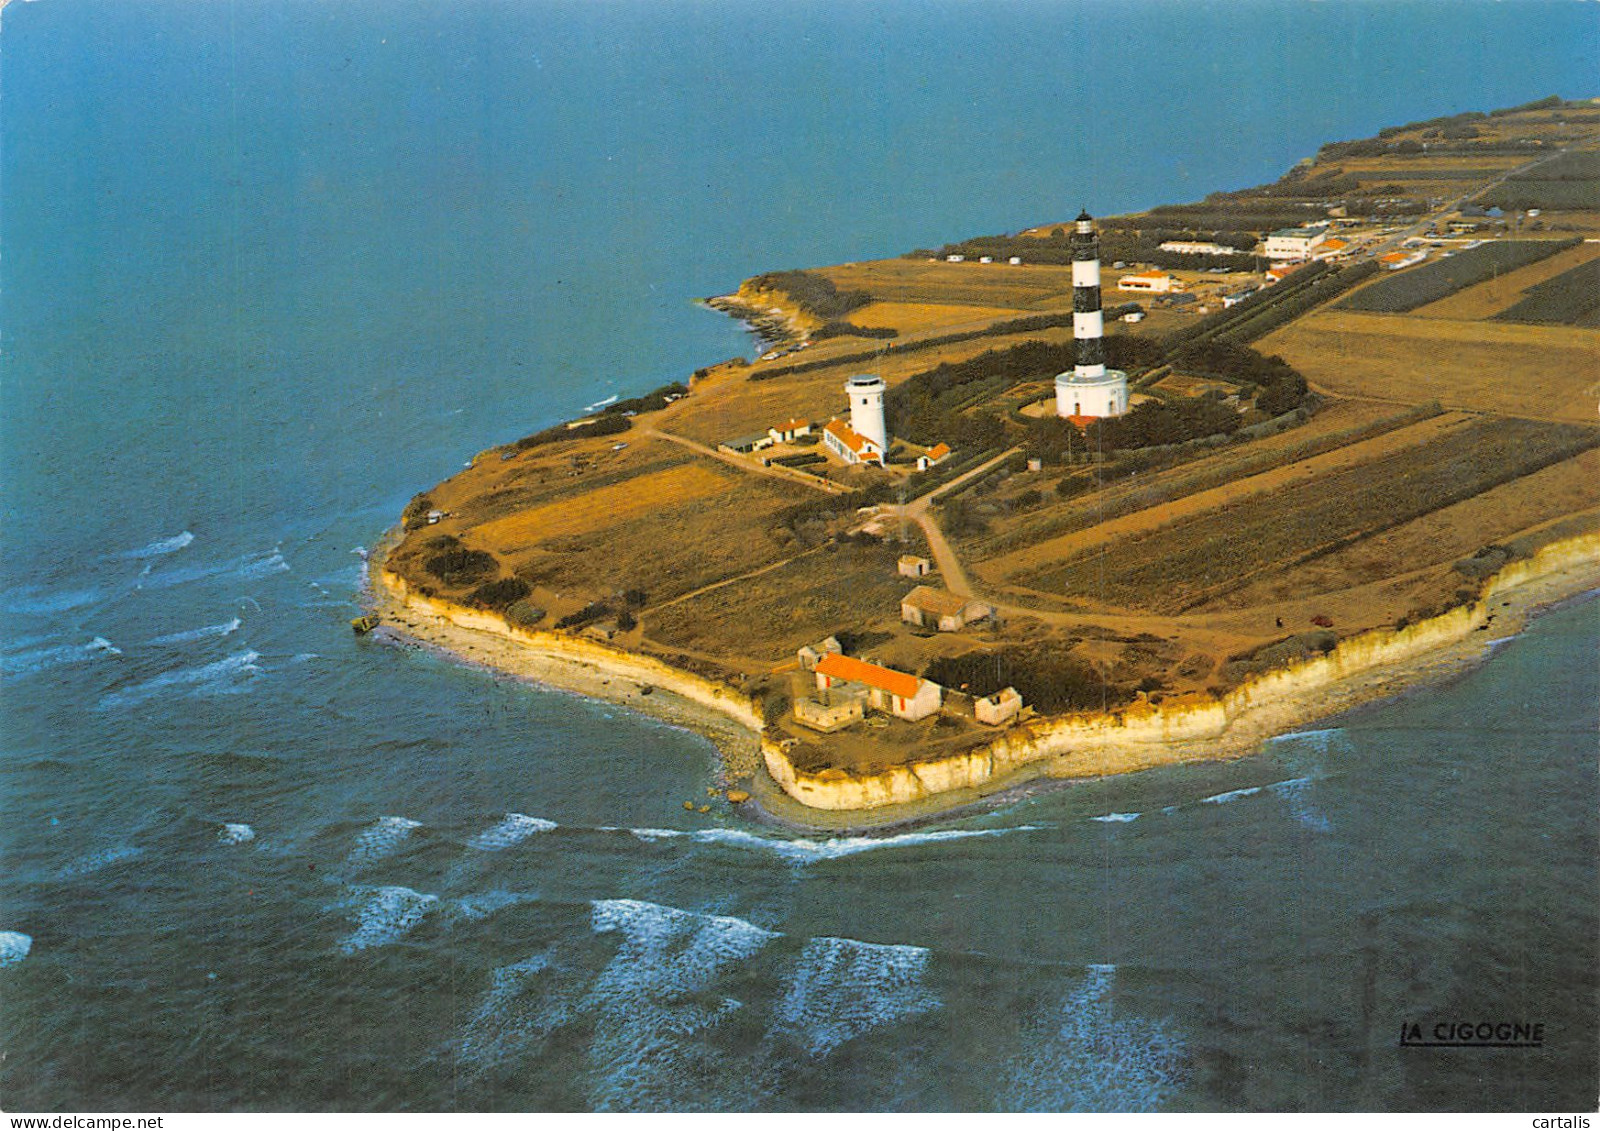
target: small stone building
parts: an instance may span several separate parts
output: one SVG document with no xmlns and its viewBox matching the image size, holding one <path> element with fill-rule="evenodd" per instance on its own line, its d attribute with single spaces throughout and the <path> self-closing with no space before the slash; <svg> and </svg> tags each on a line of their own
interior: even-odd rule
<svg viewBox="0 0 1600 1131">
<path fill-rule="evenodd" d="M 928 559 L 914 555 L 903 555 L 898 560 L 897 570 L 899 575 L 910 578 L 920 578 L 927 575 L 931 569 L 931 564 Z"/>
<path fill-rule="evenodd" d="M 1023 704 L 1020 694 L 1012 687 L 1007 687 L 991 696 L 976 698 L 973 704 L 974 716 L 978 721 L 995 726 L 1002 725 L 1019 715 Z"/>
<path fill-rule="evenodd" d="M 802 697 L 795 700 L 793 711 L 796 721 L 809 728 L 824 733 L 830 733 L 854 724 L 864 719 L 866 695 L 865 690 L 847 686 L 821 691 L 814 697 Z"/>
<path fill-rule="evenodd" d="M 982 601 L 957 595 L 946 590 L 919 585 L 903 598 L 901 605 L 901 618 L 903 622 L 944 632 L 959 631 L 971 623 L 990 617 L 994 611 L 992 606 Z"/>
<path fill-rule="evenodd" d="M 819 660 L 827 654 L 842 654 L 842 646 L 835 636 L 830 636 L 815 644 L 804 646 L 798 650 L 797 657 L 801 670 L 810 671 L 814 670 Z"/>
</svg>

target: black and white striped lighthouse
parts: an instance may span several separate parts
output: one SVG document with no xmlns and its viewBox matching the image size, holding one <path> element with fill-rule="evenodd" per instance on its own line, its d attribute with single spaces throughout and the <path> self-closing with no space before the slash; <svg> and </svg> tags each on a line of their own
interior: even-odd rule
<svg viewBox="0 0 1600 1131">
<path fill-rule="evenodd" d="M 1077 218 L 1071 239 L 1075 356 L 1074 376 L 1091 380 L 1105 375 L 1100 271 L 1097 235 L 1090 215 L 1084 210 Z"/>
<path fill-rule="evenodd" d="M 1074 369 L 1056 377 L 1057 415 L 1063 417 L 1101 417 L 1122 415 L 1127 409 L 1126 376 L 1122 371 L 1106 369 L 1104 342 L 1098 240 L 1092 217 L 1085 210 L 1077 218 L 1071 239 L 1072 255 L 1074 354 Z"/>
</svg>

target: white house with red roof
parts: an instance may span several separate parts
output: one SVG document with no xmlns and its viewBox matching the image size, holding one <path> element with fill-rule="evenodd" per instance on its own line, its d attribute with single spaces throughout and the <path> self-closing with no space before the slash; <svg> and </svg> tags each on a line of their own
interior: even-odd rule
<svg viewBox="0 0 1600 1131">
<path fill-rule="evenodd" d="M 916 463 L 917 470 L 924 471 L 942 462 L 951 455 L 952 450 L 947 444 L 940 442 L 927 450 L 923 455 L 918 456 Z"/>
<path fill-rule="evenodd" d="M 868 464 L 883 465 L 885 457 L 884 449 L 878 442 L 857 432 L 842 420 L 835 418 L 826 424 L 822 433 L 823 444 L 849 465 Z"/>
<path fill-rule="evenodd" d="M 858 686 L 866 689 L 868 702 L 873 707 L 911 721 L 919 720 L 937 712 L 942 704 L 942 688 L 937 684 L 909 673 L 901 672 L 840 654 L 831 653 L 820 658 L 814 669 L 817 690 L 826 691 L 837 686 Z"/>
</svg>

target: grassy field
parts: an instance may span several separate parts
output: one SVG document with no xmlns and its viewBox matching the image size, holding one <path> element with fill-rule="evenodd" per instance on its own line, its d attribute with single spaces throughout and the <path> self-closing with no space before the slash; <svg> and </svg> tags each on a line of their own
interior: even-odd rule
<svg viewBox="0 0 1600 1131">
<path fill-rule="evenodd" d="M 1510 542 L 1520 531 L 1560 521 L 1573 513 L 1595 513 L 1600 504 L 1600 449 L 1592 449 L 1466 500 L 1447 506 L 1294 568 L 1268 574 L 1221 595 L 1201 607 L 1208 612 L 1269 606 L 1299 596 L 1337 592 L 1353 586 L 1375 584 L 1430 564 L 1467 558 L 1487 544 Z"/>
<path fill-rule="evenodd" d="M 1459 413 L 1445 413 L 1419 420 L 1403 418 L 1400 426 L 1392 429 L 1363 429 L 1347 443 L 1318 451 L 1309 443 L 1300 448 L 1279 449 L 1282 459 L 1245 475 L 1254 466 L 1237 460 L 1233 464 L 1191 471 L 1125 496 L 1127 509 L 1116 515 L 1087 511 L 1079 517 L 1098 521 L 1047 539 L 1030 539 L 1029 543 L 983 563 L 982 576 L 1017 580 L 1110 541 L 1129 540 L 1201 514 L 1229 509 L 1257 496 L 1281 494 L 1311 481 L 1383 458 L 1471 426 L 1472 416 Z"/>
<path fill-rule="evenodd" d="M 1364 312 L 1403 313 L 1440 300 L 1463 289 L 1515 270 L 1566 249 L 1565 241 L 1523 240 L 1495 240 L 1447 258 L 1441 258 L 1403 272 L 1383 275 L 1376 281 L 1361 288 L 1337 303 L 1337 309 Z"/>
<path fill-rule="evenodd" d="M 862 290 L 879 302 L 961 306 L 974 305 L 1020 311 L 1071 308 L 1071 266 L 928 262 L 920 259 L 895 259 L 864 262 L 819 270 L 842 290 Z"/>
<path fill-rule="evenodd" d="M 978 325 L 1017 316 L 1014 308 L 987 306 L 875 301 L 851 313 L 849 320 L 858 326 L 894 328 L 903 334 Z"/>
<path fill-rule="evenodd" d="M 1490 318 L 1518 301 L 1526 291 L 1600 256 L 1600 244 L 1581 243 L 1545 259 L 1464 289 L 1441 300 L 1422 306 L 1411 312 L 1414 316 L 1460 320 L 1478 320 Z"/>
<path fill-rule="evenodd" d="M 738 474 L 702 460 L 640 475 L 586 491 L 580 495 L 514 511 L 479 526 L 481 536 L 511 552 L 531 548 L 550 539 L 580 533 L 594 533 L 728 491 L 738 480 Z"/>
<path fill-rule="evenodd" d="M 1592 330 L 1490 322 L 1472 322 L 1334 311 L 1314 314 L 1264 338 L 1256 347 L 1265 353 L 1282 355 L 1316 386 L 1340 396 L 1365 397 L 1411 405 L 1435 399 L 1445 406 L 1541 419 L 1589 422 L 1594 419 L 1600 375 L 1595 368 L 1596 343 Z"/>
<path fill-rule="evenodd" d="M 1600 259 L 1591 259 L 1529 289 L 1525 298 L 1495 316 L 1497 320 L 1548 324 L 1593 328 L 1600 327 Z"/>
<path fill-rule="evenodd" d="M 513 569 L 544 588 L 560 593 L 585 593 L 607 596 L 634 588 L 644 590 L 652 604 L 767 565 L 793 553 L 778 532 L 780 514 L 799 500 L 803 488 L 790 488 L 768 479 L 732 473 L 723 491 L 669 504 L 599 529 L 545 540 L 533 551 L 504 555 Z M 474 542 L 486 541 L 481 532 Z"/>
<path fill-rule="evenodd" d="M 1079 555 L 1064 564 L 1043 566 L 1024 579 L 1033 587 L 1133 609 L 1175 614 L 1256 580 L 1458 502 L 1600 444 L 1600 429 L 1507 420 L 1485 420 L 1362 465 L 1301 481 L 1281 491 L 1242 500 L 1224 510 L 1212 511 Z"/>
<path fill-rule="evenodd" d="M 765 381 L 751 381 L 736 377 L 710 384 L 662 414 L 662 427 L 711 445 L 725 438 L 753 433 L 796 415 L 822 423 L 837 415 L 849 416 L 843 385 L 849 375 L 872 371 L 892 386 L 939 363 L 962 361 L 987 351 L 1028 340 L 1071 341 L 1071 328 L 1059 328 L 1027 334 L 985 337 L 902 355 L 886 354 L 874 364 L 848 365 L 787 374 Z"/>
<path fill-rule="evenodd" d="M 1510 210 L 1535 208 L 1556 210 L 1600 208 L 1600 152 L 1570 152 L 1524 173 L 1513 176 L 1483 195 L 1479 202 Z"/>
<path fill-rule="evenodd" d="M 1092 528 L 1102 522 L 1164 504 L 1213 487 L 1255 475 L 1405 426 L 1422 417 L 1416 411 L 1396 412 L 1392 406 L 1363 402 L 1337 401 L 1324 408 L 1305 425 L 1246 445 L 1228 446 L 1174 467 L 1103 487 L 1092 493 L 1045 504 L 997 523 L 991 533 L 962 542 L 962 552 L 978 562 L 990 561 L 1060 536 Z"/>
<path fill-rule="evenodd" d="M 896 574 L 896 561 L 903 548 L 888 545 L 871 547 L 846 544 L 818 550 L 796 557 L 775 570 L 645 613 L 646 631 L 650 638 L 670 647 L 747 656 L 772 664 L 791 659 L 798 648 L 834 633 L 855 629 L 872 620 L 899 620 L 899 601 L 916 583 Z"/>
</svg>

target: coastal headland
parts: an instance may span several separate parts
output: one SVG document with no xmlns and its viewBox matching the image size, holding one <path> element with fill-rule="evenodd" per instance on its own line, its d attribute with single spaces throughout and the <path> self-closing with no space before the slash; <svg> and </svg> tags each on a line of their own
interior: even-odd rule
<svg viewBox="0 0 1600 1131">
<path fill-rule="evenodd" d="M 1100 221 L 1109 362 L 1129 375 L 1131 411 L 1101 421 L 1056 416 L 1051 381 L 1072 364 L 1074 299 L 1070 247 L 1059 223 L 912 252 L 898 259 L 761 275 L 709 304 L 750 322 L 761 335 L 760 357 L 711 364 L 678 382 L 480 453 L 466 470 L 417 497 L 371 563 L 371 599 L 389 629 L 501 672 L 621 703 L 710 735 L 723 756 L 723 787 L 781 821 L 831 829 L 914 820 L 1041 777 L 1086 777 L 1251 753 L 1266 738 L 1461 669 L 1518 629 L 1533 609 L 1600 586 L 1600 104 L 1558 100 L 1413 124 L 1329 146 L 1272 184 Z M 845 381 L 863 373 L 881 379 L 888 435 L 877 461 L 851 448 Z"/>
</svg>

